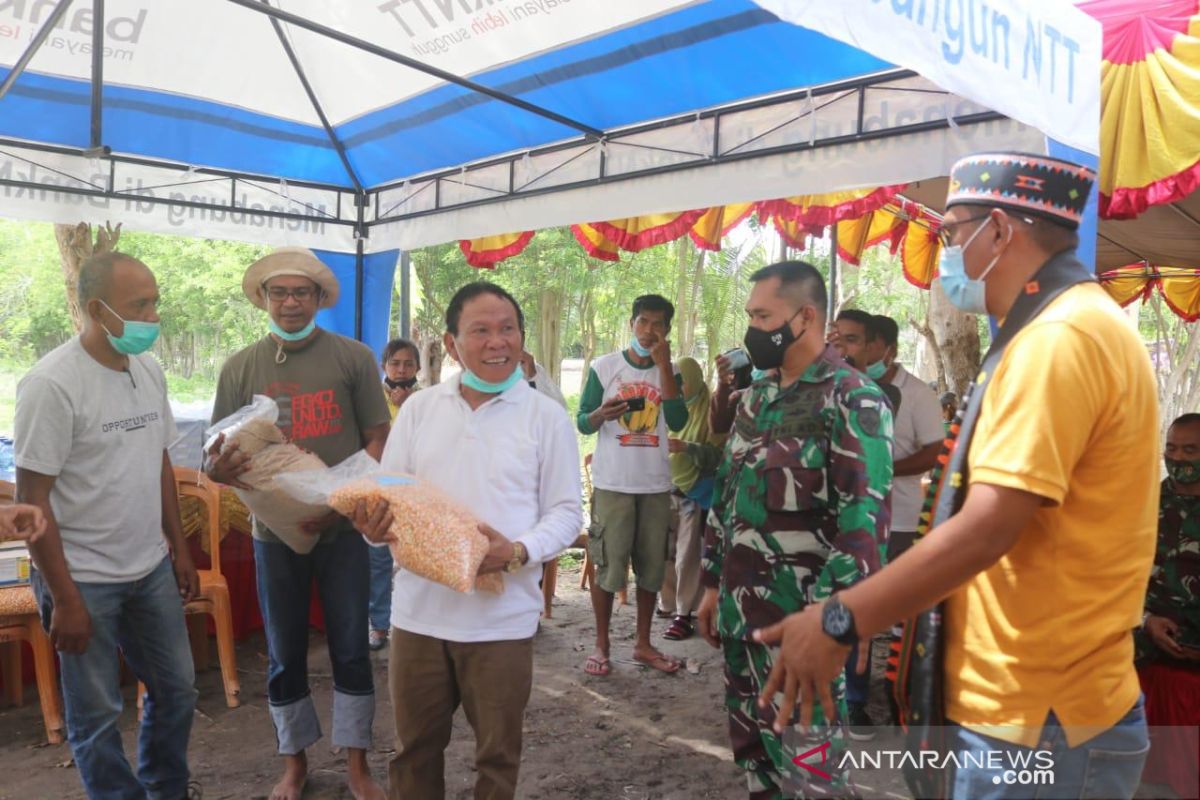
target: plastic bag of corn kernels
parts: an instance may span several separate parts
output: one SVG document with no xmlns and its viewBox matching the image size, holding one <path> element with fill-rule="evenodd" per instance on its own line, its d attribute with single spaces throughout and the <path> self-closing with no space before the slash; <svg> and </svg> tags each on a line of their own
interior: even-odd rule
<svg viewBox="0 0 1200 800">
<path fill-rule="evenodd" d="M 373 513 L 381 501 L 387 501 L 393 518 L 390 531 L 394 539 L 389 544 L 397 566 L 460 592 L 469 592 L 474 588 L 496 592 L 504 590 L 500 574 L 477 576 L 480 565 L 487 553 L 489 545 L 487 537 L 479 531 L 477 519 L 439 490 L 407 476 L 384 473 L 352 481 L 330 492 L 329 505 L 341 513 L 350 515 L 360 501 L 365 502 L 368 513 Z"/>
</svg>

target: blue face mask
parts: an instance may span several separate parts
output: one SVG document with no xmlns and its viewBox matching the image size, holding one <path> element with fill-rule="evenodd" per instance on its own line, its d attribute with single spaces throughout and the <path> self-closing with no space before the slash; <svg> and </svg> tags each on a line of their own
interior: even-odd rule
<svg viewBox="0 0 1200 800">
<path fill-rule="evenodd" d="M 488 394 L 499 394 L 509 389 L 525 378 L 523 370 L 519 362 L 510 376 L 503 381 L 496 383 L 487 382 L 478 377 L 474 372 L 464 366 L 461 378 L 462 384 L 477 391 Z"/>
<path fill-rule="evenodd" d="M 118 337 L 112 335 L 105 326 L 101 325 L 105 332 L 110 343 L 117 352 L 128 355 L 137 355 L 149 350 L 158 338 L 161 324 L 138 321 L 128 321 L 121 318 L 105 301 L 99 301 L 115 316 L 123 322 L 124 329 L 122 336 Z"/>
<path fill-rule="evenodd" d="M 273 319 L 268 318 L 268 327 L 270 332 L 280 339 L 290 342 L 300 341 L 306 338 L 312 333 L 315 328 L 315 319 L 311 321 L 302 330 L 295 332 L 288 332 L 282 329 Z"/>
<path fill-rule="evenodd" d="M 958 246 L 943 247 L 939 259 L 939 278 L 949 301 L 964 313 L 979 314 L 987 314 L 985 289 L 986 285 L 984 280 L 999 260 L 999 255 L 992 260 L 978 278 L 972 279 L 966 274 L 964 255 L 966 249 L 991 220 L 986 218 L 970 236 L 964 245 Z M 1011 228 L 1008 236 L 1011 241 Z"/>
<path fill-rule="evenodd" d="M 631 342 L 630 348 L 641 358 L 648 358 L 651 354 L 651 350 L 643 347 L 635 337 Z"/>
<path fill-rule="evenodd" d="M 872 380 L 879 381 L 886 373 L 888 368 L 884 361 L 881 360 L 868 365 L 865 372 Z"/>
</svg>

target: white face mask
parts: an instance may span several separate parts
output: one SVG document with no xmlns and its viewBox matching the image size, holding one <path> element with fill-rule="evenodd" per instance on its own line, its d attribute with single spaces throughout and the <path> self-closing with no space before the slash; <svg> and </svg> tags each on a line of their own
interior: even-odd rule
<svg viewBox="0 0 1200 800">
<path fill-rule="evenodd" d="M 978 278 L 971 279 L 966 273 L 964 253 L 966 249 L 991 220 L 989 217 L 980 224 L 963 245 L 955 245 L 943 248 L 939 258 L 939 277 L 943 289 L 951 303 L 965 313 L 978 314 L 987 314 L 985 279 L 998 262 L 1003 253 L 994 257 Z M 1012 229 L 1010 228 L 1005 247 L 1011 241 Z"/>
</svg>

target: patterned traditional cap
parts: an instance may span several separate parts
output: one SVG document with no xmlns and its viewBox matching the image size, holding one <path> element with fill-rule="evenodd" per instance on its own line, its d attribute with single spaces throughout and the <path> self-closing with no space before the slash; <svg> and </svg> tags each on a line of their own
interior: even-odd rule
<svg viewBox="0 0 1200 800">
<path fill-rule="evenodd" d="M 1021 153 L 985 153 L 968 156 L 958 161 L 951 170 L 946 208 L 961 204 L 975 204 L 1000 207 L 1039 216 L 1073 229 L 1078 227 L 1096 176 L 1092 169 L 1070 162 L 1046 156 Z"/>
</svg>

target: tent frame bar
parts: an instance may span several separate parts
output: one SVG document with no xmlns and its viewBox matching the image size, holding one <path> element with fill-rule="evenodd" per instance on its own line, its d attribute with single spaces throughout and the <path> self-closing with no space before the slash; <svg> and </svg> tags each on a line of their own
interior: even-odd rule
<svg viewBox="0 0 1200 800">
<path fill-rule="evenodd" d="M 599 175 L 587 179 L 531 189 L 505 192 L 497 190 L 494 196 L 447 205 L 442 205 L 441 180 L 463 175 L 460 169 L 435 178 L 417 178 L 424 189 L 432 182 L 435 188 L 435 207 L 409 213 L 380 216 L 368 223 L 369 227 L 434 215 L 449 211 L 478 207 L 516 199 L 572 190 L 673 173 L 719 164 L 765 158 L 841 145 L 940 130 L 952 127 L 950 120 L 943 119 L 917 123 L 902 127 L 854 133 L 810 143 L 805 141 L 773 147 L 732 153 L 613 175 L 605 172 L 604 160 L 600 159 Z M 953 126 L 965 126 L 1008 119 L 997 112 L 988 111 L 954 118 Z M 519 161 L 524 157 L 524 153 L 512 155 L 508 160 Z M 373 189 L 377 199 L 383 190 Z"/>
<path fill-rule="evenodd" d="M 508 94 L 499 91 L 356 37 L 266 4 L 266 0 L 226 0 L 233 4 L 310 31 L 321 36 L 372 54 L 501 102 L 575 130 L 594 140 L 603 139 L 604 132 L 586 124 Z"/>
<path fill-rule="evenodd" d="M 103 147 L 103 107 L 104 67 L 105 5 L 104 0 L 93 0 L 91 79 L 90 118 L 90 151 L 97 151 Z"/>
<path fill-rule="evenodd" d="M 733 114 L 796 102 L 809 96 L 810 89 L 806 88 L 694 112 L 681 114 L 649 122 L 612 130 L 605 133 L 605 139 L 611 144 L 620 144 L 620 139 L 677 126 L 699 120 L 712 119 L 719 135 L 720 119 Z M 838 94 L 849 90 L 866 88 L 887 89 L 886 83 L 922 76 L 911 70 L 893 69 L 810 88 L 814 99 L 823 95 Z M 520 160 L 526 156 L 535 157 L 577 148 L 595 140 L 583 137 L 519 151 L 465 165 L 468 172 Z M 382 192 L 415 182 L 460 175 L 463 170 L 462 165 L 391 181 L 370 187 L 372 192 Z M 715 137 L 712 158 L 720 158 L 719 139 Z M 902 91 L 927 92 L 931 90 L 913 88 Z"/>
<path fill-rule="evenodd" d="M 278 185 L 281 179 L 279 175 L 270 175 L 217 168 L 195 166 L 177 161 L 152 159 L 113 153 L 109 153 L 102 157 L 109 162 L 169 170 L 175 169 L 181 172 L 190 171 L 195 174 Z M 54 154 L 89 158 L 94 155 L 86 149 L 8 138 L 0 137 L 0 148 L 7 147 Z M 290 186 L 326 191 L 351 193 L 355 190 L 350 185 L 326 183 L 289 178 L 285 182 Z"/>
<path fill-rule="evenodd" d="M 40 28 L 16 62 L 0 86 L 0 99 L 1 101 L 11 88 L 20 77 L 34 56 L 71 4 L 72 0 L 59 0 Z"/>
</svg>

